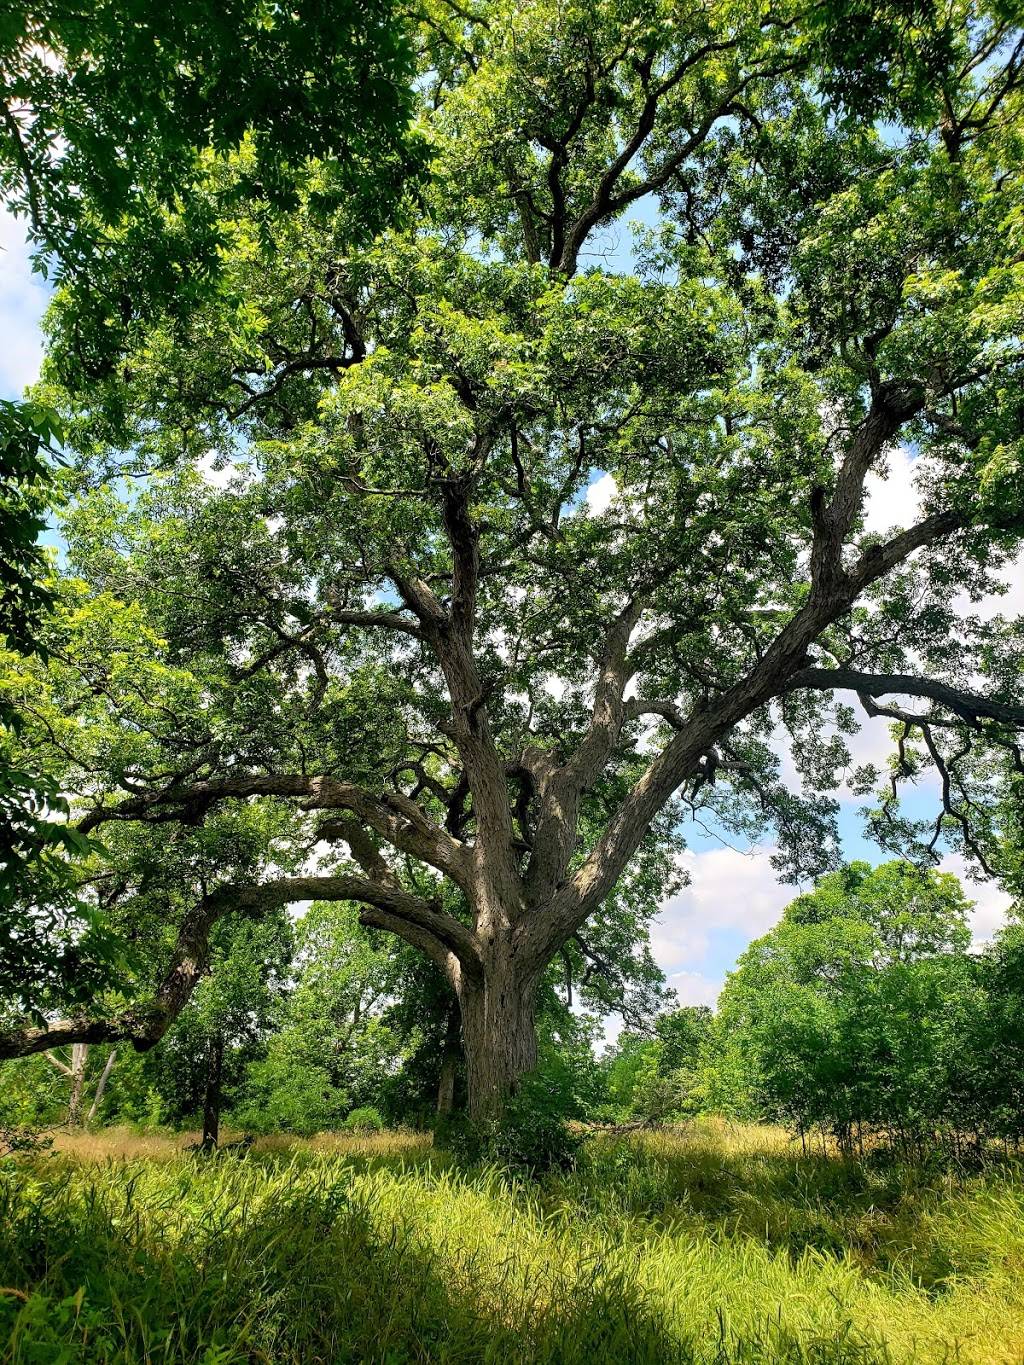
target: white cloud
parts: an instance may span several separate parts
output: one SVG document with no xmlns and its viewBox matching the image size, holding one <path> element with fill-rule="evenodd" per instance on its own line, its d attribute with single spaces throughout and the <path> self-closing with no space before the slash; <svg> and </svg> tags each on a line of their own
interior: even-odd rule
<svg viewBox="0 0 1024 1365">
<path fill-rule="evenodd" d="M 589 485 L 586 491 L 586 499 L 592 515 L 600 515 L 606 511 L 617 494 L 617 487 L 614 477 L 610 473 L 606 473 Z"/>
<path fill-rule="evenodd" d="M 785 905 L 796 895 L 793 887 L 780 885 L 770 861 L 772 847 L 760 845 L 747 852 L 726 848 L 701 851 L 686 850 L 679 858 L 690 877 L 690 884 L 666 902 L 652 931 L 652 947 L 656 960 L 668 976 L 692 971 L 705 958 L 715 931 L 729 930 L 751 939 L 760 936 L 776 923 Z"/>
<path fill-rule="evenodd" d="M 650 939 L 653 956 L 666 976 L 670 976 L 685 963 L 702 962 L 708 953 L 711 941 L 709 929 L 690 905 L 681 903 L 681 897 L 677 896 L 666 902 L 651 929 Z"/>
<path fill-rule="evenodd" d="M 894 527 L 901 528 L 912 525 L 919 518 L 920 502 L 914 483 L 914 469 L 915 459 L 913 453 L 904 447 L 899 447 L 889 455 L 887 471 L 875 470 L 869 472 L 865 481 L 865 528 L 872 533 L 882 533 Z"/>
<path fill-rule="evenodd" d="M 42 356 L 42 341 L 39 324 L 49 300 L 49 287 L 41 276 L 32 272 L 24 220 L 0 211 L 0 316 L 4 323 L 5 344 L 0 353 L 0 396 L 18 398 L 27 386 L 37 380 Z"/>
<path fill-rule="evenodd" d="M 681 1005 L 702 1005 L 714 1007 L 724 983 L 722 980 L 709 978 L 698 972 L 684 970 L 670 974 L 669 983 L 677 993 Z"/>
<path fill-rule="evenodd" d="M 940 870 L 953 873 L 959 877 L 964 886 L 967 897 L 975 903 L 970 918 L 971 929 L 975 943 L 980 944 L 990 940 L 1005 921 L 1007 912 L 1011 904 L 1011 897 L 992 879 L 974 883 L 968 879 L 969 865 L 963 855 L 955 853 L 945 856 L 940 865 Z"/>
</svg>

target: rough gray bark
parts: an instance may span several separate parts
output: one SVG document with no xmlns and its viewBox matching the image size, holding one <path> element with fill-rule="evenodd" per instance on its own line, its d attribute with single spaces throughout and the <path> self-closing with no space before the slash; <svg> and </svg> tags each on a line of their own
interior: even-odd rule
<svg viewBox="0 0 1024 1365">
<path fill-rule="evenodd" d="M 449 1008 L 446 1021 L 437 1099 L 437 1112 L 439 1116 L 447 1116 L 453 1111 L 457 1065 L 461 1053 L 460 1040 L 460 1018 L 458 1005 L 453 1003 Z"/>
<path fill-rule="evenodd" d="M 523 979 L 510 963 L 493 961 L 481 984 L 472 983 L 460 993 L 463 1035 L 467 1067 L 469 1116 L 476 1119 L 499 1116 L 508 1096 L 515 1092 L 522 1077 L 536 1068 L 538 1057 L 536 1022 L 536 979 Z"/>
<path fill-rule="evenodd" d="M 98 1113 L 109 1077 L 115 1063 L 117 1055 L 117 1050 L 112 1048 L 99 1078 L 93 1100 L 87 1116 L 87 1123 L 91 1123 Z"/>
</svg>

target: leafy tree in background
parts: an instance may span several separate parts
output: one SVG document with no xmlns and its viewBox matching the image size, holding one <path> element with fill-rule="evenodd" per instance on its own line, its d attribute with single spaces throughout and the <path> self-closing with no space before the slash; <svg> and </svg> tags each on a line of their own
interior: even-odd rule
<svg viewBox="0 0 1024 1365">
<path fill-rule="evenodd" d="M 413 49 L 391 0 L 332 0 L 284 6 L 250 0 L 73 4 L 44 0 L 32 5 L 4 7 L 0 20 L 0 203 L 24 219 L 38 269 L 64 284 L 82 366 L 108 374 L 120 355 L 127 319 L 172 308 L 180 317 L 215 288 L 223 236 L 206 198 L 194 192 L 203 166 L 245 144 L 247 172 L 232 187 L 238 204 L 255 197 L 282 207 L 294 202 L 313 158 L 321 159 L 317 190 L 325 204 L 348 202 L 362 241 L 394 217 L 405 178 L 422 170 L 426 147 L 411 127 Z M 66 1005 L 88 1001 L 114 950 L 97 919 L 76 899 L 60 854 L 86 851 L 73 829 L 53 818 L 67 812 L 58 788 L 46 773 L 25 771 L 12 751 L 20 714 L 0 688 L 0 999 L 29 992 L 37 1002 L 62 983 Z M 53 414 L 38 404 L 0 402 L 0 647 L 25 654 L 37 648 L 39 617 L 50 601 L 39 538 L 48 507 L 57 499 L 52 443 L 61 436 Z"/>
<path fill-rule="evenodd" d="M 284 911 L 260 921 L 224 920 L 218 925 L 212 938 L 209 968 L 159 1050 L 152 1054 L 152 1064 L 142 1070 L 142 1077 L 160 1098 L 163 1116 L 177 1122 L 202 1114 L 202 1145 L 209 1149 L 219 1144 L 221 1112 L 244 1081 L 249 1062 L 256 1060 L 264 1049 L 266 1035 L 271 1028 L 292 955 L 294 937 Z"/>
<path fill-rule="evenodd" d="M 296 952 L 292 988 L 277 1004 L 274 1033 L 267 1040 L 265 1057 L 250 1066 L 234 1111 L 237 1122 L 259 1131 L 283 1130 L 310 1133 L 338 1127 L 353 1108 L 380 1104 L 381 1089 L 389 1076 L 400 1069 L 411 1042 L 389 1027 L 383 1008 L 400 977 L 401 967 L 394 954 L 373 943 L 359 926 L 356 909 L 339 904 L 314 904 L 296 926 Z"/>
<path fill-rule="evenodd" d="M 965 1032 L 955 1043 L 961 1067 L 967 1073 L 962 1084 L 964 1108 L 969 1108 L 975 1127 L 1004 1141 L 1013 1141 L 1018 1149 L 1024 1137 L 1024 1031 L 1020 1025 L 1024 1015 L 1024 924 L 1015 916 L 998 934 L 981 959 L 980 971 L 986 999 L 985 1014 L 970 1032 Z"/>
<path fill-rule="evenodd" d="M 661 1014 L 654 1023 L 653 1037 L 645 1037 L 627 1031 L 620 1035 L 603 1064 L 609 1098 L 621 1117 L 642 1119 L 651 1122 L 688 1118 L 709 1107 L 705 1074 L 711 1060 L 714 1014 L 707 1006 L 685 1006 Z"/>
<path fill-rule="evenodd" d="M 944 843 L 999 871 L 1000 795 L 1021 759 L 1017 732 L 1024 723 L 1019 626 L 979 620 L 969 603 L 995 585 L 1024 528 L 1021 476 L 1021 33 L 994 8 L 922 6 L 912 42 L 897 9 L 839 5 L 818 9 L 532 2 L 430 7 L 419 90 L 437 155 L 427 211 L 415 228 L 354 251 L 347 209 L 323 220 L 315 175 L 298 207 L 264 230 L 271 203 L 224 214 L 255 152 L 212 167 L 201 191 L 225 233 L 222 288 L 186 317 L 128 318 L 126 370 L 104 383 L 77 352 L 73 297 L 55 305 L 49 373 L 86 481 L 163 470 L 146 495 L 121 502 L 108 487 L 86 497 L 71 519 L 77 611 L 135 610 L 153 633 L 145 692 L 94 657 L 83 671 L 116 740 L 100 753 L 86 731 L 59 731 L 85 832 L 119 825 L 199 828 L 225 810 L 285 808 L 315 871 L 214 877 L 187 914 L 191 960 L 222 913 L 258 914 L 301 899 L 357 901 L 364 925 L 394 933 L 430 958 L 459 998 L 471 1111 L 494 1112 L 537 1060 L 537 993 L 550 965 L 636 884 L 662 875 L 680 811 L 705 809 L 741 835 L 776 824 L 781 872 L 804 877 L 837 863 L 834 800 L 856 721 L 840 692 L 897 726 L 897 748 L 873 825 L 883 843 L 934 855 Z M 864 528 L 864 488 L 902 443 L 913 442 L 922 510 L 916 522 L 875 535 Z M 154 1042 L 180 1006 L 177 984 L 145 1018 L 76 1019 L 3 1039 L 8 1054 L 83 1035 Z M 662 217 L 630 274 L 600 264 L 609 233 L 636 204 L 657 197 Z M 928 766 L 939 774 L 943 806 L 928 827 L 901 819 L 892 794 Z M 82 682 L 58 668 L 41 687 L 55 713 L 80 704 Z M 775 737 L 787 738 L 803 789 L 783 786 Z M 836 919 L 841 959 L 865 939 Z M 613 493 L 605 508 L 584 495 L 599 473 Z M 886 776 L 865 768 L 851 776 L 866 795 Z M 861 75 L 839 49 L 851 23 Z M 211 451 L 225 487 L 203 482 Z"/>
<path fill-rule="evenodd" d="M 995 1037 L 1005 1031 L 1006 1004 L 1000 1003 L 1000 979 L 1014 993 L 1005 945 L 972 957 L 966 916 L 970 907 L 955 877 L 893 862 L 874 869 L 856 862 L 788 905 L 778 926 L 748 948 L 723 990 L 716 1028 L 753 1109 L 807 1131 L 816 1126 L 833 1132 L 847 1148 L 863 1134 L 883 1132 L 911 1151 L 930 1145 L 941 1131 L 957 1146 L 964 1134 L 992 1132 L 996 1112 L 1020 1112 L 1017 1096 L 1006 1086 L 1004 1047 Z"/>
</svg>

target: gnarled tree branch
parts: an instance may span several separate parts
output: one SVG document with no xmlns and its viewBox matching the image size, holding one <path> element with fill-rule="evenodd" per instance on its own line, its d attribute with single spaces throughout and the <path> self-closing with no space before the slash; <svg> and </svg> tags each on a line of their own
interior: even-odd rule
<svg viewBox="0 0 1024 1365">
<path fill-rule="evenodd" d="M 915 696 L 933 701 L 950 711 L 960 720 L 975 727 L 984 718 L 1017 728 L 1024 728 L 1024 704 L 1000 701 L 962 690 L 941 681 L 908 674 L 871 674 L 847 668 L 822 668 L 808 667 L 797 671 L 786 682 L 782 690 L 786 692 L 807 688 L 822 690 L 850 690 L 871 697 L 894 695 Z M 929 717 L 899 717 L 927 722 Z"/>
<path fill-rule="evenodd" d="M 0 1032 L 0 1059 L 28 1055 L 71 1043 L 130 1041 L 138 1051 L 147 1051 L 158 1043 L 184 1007 L 209 965 L 210 933 L 217 920 L 230 911 L 254 917 L 271 909 L 306 900 L 348 900 L 363 903 L 362 922 L 393 932 L 429 955 L 450 977 L 457 968 L 473 976 L 480 971 L 479 949 L 471 929 L 423 899 L 395 886 L 381 886 L 362 876 L 339 875 L 284 878 L 259 885 L 223 885 L 203 898 L 184 915 L 169 965 L 150 1001 L 131 1007 L 104 1021 L 77 1016 L 38 1027 Z"/>
</svg>

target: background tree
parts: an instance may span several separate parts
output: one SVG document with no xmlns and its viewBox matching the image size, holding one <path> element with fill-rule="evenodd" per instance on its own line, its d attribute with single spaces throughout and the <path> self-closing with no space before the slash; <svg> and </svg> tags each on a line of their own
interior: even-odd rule
<svg viewBox="0 0 1024 1365">
<path fill-rule="evenodd" d="M 868 1134 L 882 1133 L 912 1152 L 932 1146 L 938 1135 L 957 1148 L 964 1135 L 993 1133 L 992 1114 L 1016 1106 L 1012 1093 L 993 1070 L 1000 1049 L 994 1038 L 1003 1009 L 990 991 L 991 965 L 969 953 L 968 903 L 953 875 L 922 871 L 902 862 L 872 868 L 856 862 L 788 905 L 778 926 L 748 949 L 723 990 L 717 1026 L 723 1048 L 735 1057 L 733 1072 L 754 1110 L 792 1125 L 803 1133 L 816 1127 L 832 1132 L 847 1149 Z"/>
<path fill-rule="evenodd" d="M 68 780 L 86 811 L 78 829 L 153 821 L 193 826 L 249 802 L 291 809 L 316 870 L 233 881 L 225 870 L 195 902 L 188 923 L 310 899 L 360 902 L 363 924 L 395 934 L 427 955 L 459 997 L 471 1110 L 493 1111 L 537 1060 L 536 995 L 549 966 L 645 866 L 657 866 L 682 802 L 745 834 L 774 821 L 782 873 L 805 876 L 837 862 L 834 801 L 856 721 L 841 692 L 900 726 L 898 753 L 874 826 L 881 839 L 936 853 L 942 842 L 997 870 L 999 793 L 1021 760 L 1016 731 L 1024 724 L 1019 632 L 954 607 L 989 590 L 1021 539 L 1021 34 L 984 5 L 921 18 L 925 61 L 886 11 L 862 43 L 877 64 L 854 89 L 818 15 L 717 6 L 534 3 L 431 16 L 420 89 L 437 151 L 429 211 L 416 228 L 356 251 L 344 209 L 325 224 L 312 193 L 266 237 L 258 208 L 227 218 L 223 289 L 186 317 L 128 320 L 128 371 L 104 385 L 76 354 L 73 305 L 55 307 L 50 367 L 86 477 L 173 469 L 139 499 L 87 496 L 69 524 L 82 602 L 128 602 L 151 626 L 156 657 L 201 704 L 185 710 L 165 679 L 141 698 L 92 659 L 115 731 L 130 713 L 143 730 L 90 765 L 88 735 L 67 736 Z M 864 531 L 864 483 L 903 441 L 914 443 L 921 516 L 880 536 Z M 663 213 L 632 274 L 588 264 L 610 226 L 651 195 Z M 153 1042 L 173 1011 L 161 1008 L 147 1019 L 79 1020 L 5 1038 L 6 1053 L 85 1035 Z M 926 765 L 939 774 L 943 806 L 929 830 L 901 820 L 890 793 Z M 249 174 L 247 154 L 211 169 L 204 191 L 213 212 Z M 784 788 L 774 739 L 781 725 L 803 787 Z M 211 452 L 236 475 L 214 490 L 193 471 Z M 615 486 L 607 507 L 591 506 L 584 491 L 600 473 Z M 65 708 L 80 682 L 57 671 L 53 708 Z M 868 793 L 882 775 L 860 770 L 854 785 Z"/>
<path fill-rule="evenodd" d="M 222 1109 L 230 1106 L 246 1078 L 250 1066 L 265 1051 L 281 993 L 285 986 L 293 948 L 292 928 L 284 911 L 255 923 L 242 920 L 225 920 L 216 926 L 212 939 L 208 972 L 169 1031 L 162 1047 L 152 1054 L 152 1062 L 142 1070 L 140 1079 L 160 1097 L 163 1117 L 178 1124 L 202 1115 L 201 1144 L 209 1150 L 219 1144 Z"/>
<path fill-rule="evenodd" d="M 310 1133 L 339 1127 L 352 1109 L 381 1104 L 381 1090 L 400 1067 L 417 1037 L 406 1038 L 390 1027 L 384 1011 L 401 971 L 393 953 L 372 942 L 359 927 L 356 909 L 348 905 L 315 903 L 296 925 L 296 951 L 291 988 L 277 1001 L 275 1028 L 267 1040 L 265 1057 L 249 1067 L 234 1111 L 237 1122 L 256 1131 L 284 1130 Z"/>
<path fill-rule="evenodd" d="M 979 1026 L 959 1040 L 959 1059 L 970 1063 L 966 1082 L 962 1087 L 976 1128 L 1006 1142 L 1011 1140 L 1018 1149 L 1024 1136 L 1024 1048 L 1022 1044 L 1020 1023 L 1024 1009 L 1024 927 L 1016 917 L 1002 929 L 982 959 L 981 971 L 986 997 L 986 1012 Z"/>
<path fill-rule="evenodd" d="M 172 308 L 180 315 L 215 288 L 223 234 L 204 197 L 193 192 L 203 164 L 245 145 L 247 173 L 234 182 L 234 194 L 287 206 L 308 177 L 311 158 L 319 158 L 318 192 L 324 203 L 352 203 L 363 241 L 393 217 L 405 178 L 422 170 L 426 147 L 411 127 L 413 51 L 406 28 L 390 0 L 279 5 L 240 1 L 159 5 L 146 0 L 85 6 L 42 0 L 29 6 L 8 6 L 0 18 L 0 204 L 25 220 L 36 268 L 64 285 L 80 362 L 91 373 L 110 373 L 120 357 L 127 319 Z M 74 831 L 55 818 L 67 813 L 48 769 L 27 771 L 14 752 L 19 716 L 5 685 L 0 692 L 0 996 L 42 1003 L 59 983 L 67 1005 L 88 999 L 108 969 L 112 946 L 65 880 L 61 852 L 82 853 Z M 0 647 L 25 654 L 38 645 L 38 618 L 50 602 L 40 538 L 47 508 L 58 500 L 53 444 L 59 433 L 54 415 L 38 404 L 2 402 L 0 406 Z"/>
<path fill-rule="evenodd" d="M 624 1030 L 602 1062 L 610 1100 L 621 1118 L 649 1121 L 682 1120 L 710 1108 L 706 1073 L 713 1063 L 713 1011 L 707 1006 L 686 1006 L 661 1014 L 653 1023 L 652 1037 Z"/>
</svg>

